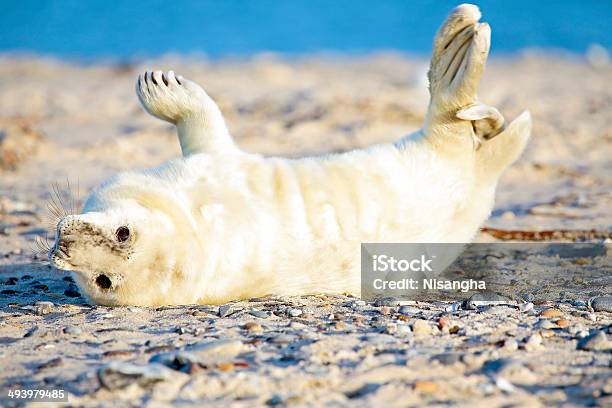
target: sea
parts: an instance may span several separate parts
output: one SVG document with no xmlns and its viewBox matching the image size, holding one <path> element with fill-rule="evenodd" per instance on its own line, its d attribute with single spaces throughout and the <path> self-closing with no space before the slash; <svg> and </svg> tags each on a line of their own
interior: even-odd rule
<svg viewBox="0 0 612 408">
<path fill-rule="evenodd" d="M 99 0 L 0 0 L 0 54 L 39 54 L 72 59 L 106 59 L 129 60 L 170 54 L 197 55 L 209 58 L 243 57 L 265 52 L 291 55 L 311 53 L 361 54 L 389 51 L 425 55 L 429 53 L 433 36 L 446 14 L 460 2 L 445 0 L 178 0 L 173 1 Z M 548 50 L 581 54 L 594 45 L 609 52 L 612 47 L 612 0 L 486 0 L 475 2 L 483 12 L 483 21 L 489 22 L 493 28 L 492 53 L 507 54 L 527 49 Z"/>
</svg>

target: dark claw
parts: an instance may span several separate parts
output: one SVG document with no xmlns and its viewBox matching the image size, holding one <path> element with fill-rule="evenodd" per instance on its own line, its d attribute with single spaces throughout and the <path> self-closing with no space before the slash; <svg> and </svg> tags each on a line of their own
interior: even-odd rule
<svg viewBox="0 0 612 408">
<path fill-rule="evenodd" d="M 146 84 L 148 88 L 148 72 L 145 72 L 144 77 L 145 84 Z"/>
<path fill-rule="evenodd" d="M 154 84 L 157 85 L 158 85 L 158 84 L 154 76 L 153 71 L 151 74 L 151 78 Z"/>
<path fill-rule="evenodd" d="M 167 86 L 169 85 L 168 81 L 165 76 L 163 72 L 162 74 L 162 79 L 165 85 Z"/>
<path fill-rule="evenodd" d="M 175 78 L 178 84 L 181 85 L 182 85 L 182 84 L 177 76 L 175 76 Z"/>
</svg>

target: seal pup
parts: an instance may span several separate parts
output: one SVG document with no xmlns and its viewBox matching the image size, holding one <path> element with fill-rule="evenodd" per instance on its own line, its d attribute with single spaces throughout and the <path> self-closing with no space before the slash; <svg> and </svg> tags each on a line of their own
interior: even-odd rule
<svg viewBox="0 0 612 408">
<path fill-rule="evenodd" d="M 298 159 L 268 158 L 242 151 L 234 144 L 218 106 L 200 86 L 172 72 L 146 72 L 138 77 L 135 89 L 144 108 L 152 115 L 176 125 L 183 156 L 154 169 L 121 173 L 97 188 L 87 200 L 81 214 L 67 216 L 58 223 L 54 245 L 49 253 L 50 262 L 59 269 L 72 271 L 81 290 L 94 303 L 108 305 L 212 304 L 272 294 L 360 293 L 360 242 L 469 242 L 492 210 L 496 186 L 502 172 L 521 154 L 530 135 L 531 119 L 526 111 L 506 127 L 499 111 L 478 101 L 477 90 L 487 59 L 490 41 L 490 27 L 479 21 L 481 14 L 475 5 L 462 5 L 454 9 L 435 36 L 429 74 L 430 101 L 423 129 L 392 144 L 384 144 L 344 153 Z"/>
</svg>

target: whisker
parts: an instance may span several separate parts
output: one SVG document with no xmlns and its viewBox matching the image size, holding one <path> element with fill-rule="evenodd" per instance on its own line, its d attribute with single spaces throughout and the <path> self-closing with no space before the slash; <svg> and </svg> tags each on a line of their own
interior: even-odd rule
<svg viewBox="0 0 612 408">
<path fill-rule="evenodd" d="M 34 242 L 29 242 L 30 249 L 33 254 L 37 257 L 41 255 L 47 255 L 50 250 L 50 246 L 48 241 L 46 239 L 46 235 L 44 241 L 42 237 L 36 235 Z"/>
<path fill-rule="evenodd" d="M 78 208 L 79 210 L 82 204 L 81 202 L 80 189 L 80 181 L 78 177 L 77 178 L 76 195 L 76 201 L 79 208 Z"/>
<path fill-rule="evenodd" d="M 49 198 L 47 201 L 48 207 L 52 213 L 54 215 L 59 218 L 61 218 L 64 216 L 64 212 L 62 209 L 60 204 L 59 204 L 55 195 L 54 188 L 55 187 L 51 186 L 51 190 L 49 193 Z"/>
<path fill-rule="evenodd" d="M 38 237 L 37 241 L 39 242 L 41 246 L 44 250 L 49 251 L 51 248 L 51 246 L 47 236 L 46 235 L 43 237 L 38 236 L 37 239 Z"/>
<path fill-rule="evenodd" d="M 55 218 L 59 220 L 61 217 L 62 219 L 62 214 L 60 210 L 55 204 L 51 202 L 47 202 L 47 208 Z"/>
<path fill-rule="evenodd" d="M 69 208 L 67 208 L 65 201 L 64 196 L 61 191 L 59 183 L 57 183 L 55 187 L 55 193 L 59 204 L 61 209 L 62 209 L 65 216 L 70 214 L 70 212 Z"/>
<path fill-rule="evenodd" d="M 62 210 L 63 216 L 66 216 L 70 214 L 70 212 L 68 208 L 66 208 L 65 202 L 61 193 L 60 187 L 58 183 L 53 183 L 52 186 L 55 197 L 57 205 Z"/>
<path fill-rule="evenodd" d="M 69 179 L 66 179 L 66 188 L 62 188 L 59 183 L 56 182 L 50 183 L 49 197 L 47 201 L 47 208 L 56 221 L 64 217 L 78 212 L 80 204 L 80 200 L 79 183 L 77 178 L 77 185 L 76 192 L 73 191 L 73 185 L 71 184 Z"/>
<path fill-rule="evenodd" d="M 75 214 L 76 212 L 76 208 L 74 197 L 74 195 L 71 189 L 71 187 L 69 179 L 67 177 L 66 182 L 66 184 L 68 192 L 69 203 L 69 207 L 71 214 Z"/>
<path fill-rule="evenodd" d="M 57 182 L 50 183 L 49 194 L 46 204 L 47 214 L 44 214 L 43 221 L 46 225 L 46 229 L 49 233 L 44 235 L 44 237 L 36 236 L 35 243 L 37 249 L 33 251 L 37 254 L 48 253 L 53 244 L 56 229 L 58 224 L 64 217 L 78 213 L 81 203 L 79 187 L 79 180 L 77 177 L 76 191 L 73 191 L 73 185 L 67 177 L 65 189 Z"/>
</svg>

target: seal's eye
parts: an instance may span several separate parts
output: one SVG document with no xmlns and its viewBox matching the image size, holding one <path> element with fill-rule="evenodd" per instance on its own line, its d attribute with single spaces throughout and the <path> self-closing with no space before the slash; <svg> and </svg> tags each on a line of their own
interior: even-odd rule
<svg viewBox="0 0 612 408">
<path fill-rule="evenodd" d="M 95 281 L 98 286 L 103 289 L 109 289 L 112 285 L 112 283 L 109 277 L 103 274 L 102 274 L 97 277 Z"/>
<path fill-rule="evenodd" d="M 120 226 L 116 231 L 116 235 L 117 241 L 122 242 L 124 242 L 128 240 L 130 236 L 130 232 L 129 228 L 125 226 Z"/>
</svg>

